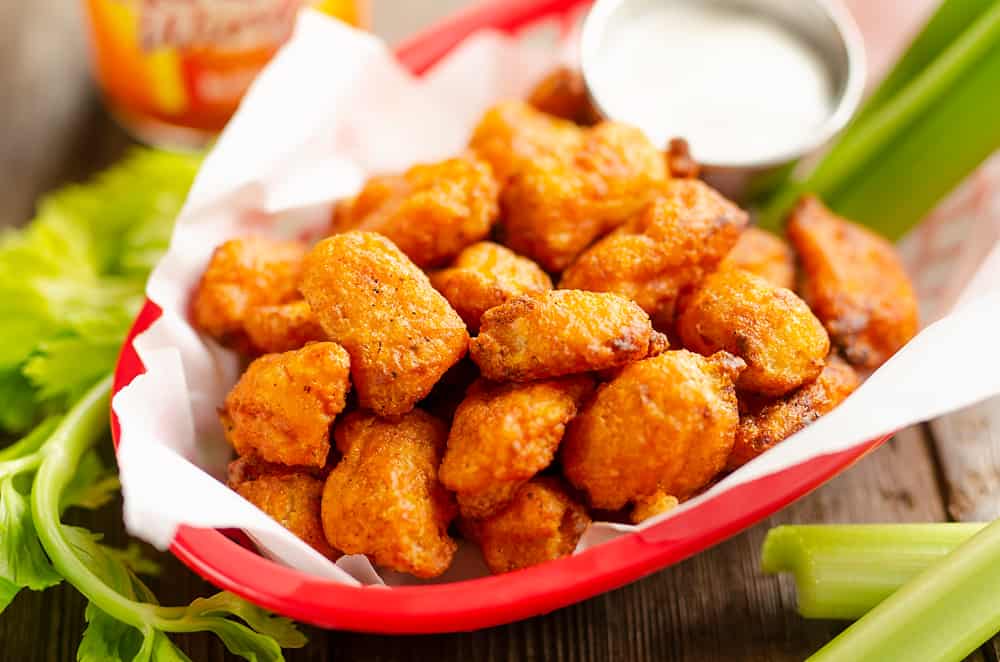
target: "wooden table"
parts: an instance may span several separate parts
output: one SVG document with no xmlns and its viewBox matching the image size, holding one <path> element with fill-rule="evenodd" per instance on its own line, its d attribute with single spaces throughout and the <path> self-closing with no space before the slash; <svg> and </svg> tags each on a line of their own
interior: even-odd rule
<svg viewBox="0 0 1000 662">
<path fill-rule="evenodd" d="M 987 488 L 978 493 L 962 489 L 963 485 L 994 487 L 996 466 L 980 466 L 979 482 L 969 483 L 963 463 L 942 463 L 941 458 L 963 457 L 945 445 L 934 443 L 925 427 L 906 431 L 817 492 L 716 548 L 631 585 L 549 615 L 475 633 L 419 637 L 386 637 L 307 629 L 311 642 L 306 649 L 288 652 L 288 660 L 683 660 L 687 661 L 738 660 L 769 661 L 800 660 L 841 631 L 843 623 L 803 620 L 794 611 L 794 590 L 789 580 L 763 576 L 759 571 L 759 548 L 768 527 L 787 522 L 933 522 L 977 512 L 994 515 Z M 131 142 L 105 115 L 88 76 L 77 0 L 38 0 L 0 3 L 0 101 L 5 125 L 0 130 L 0 225 L 15 225 L 29 219 L 36 196 L 64 182 L 78 180 L 117 159 Z M 23 591 L 0 619 L 0 658 L 14 662 L 72 660 L 83 628 L 84 599 L 72 589 L 62 586 L 42 593 Z M 164 566 L 163 576 L 149 583 L 164 604 L 183 604 L 215 590 L 168 555 L 158 555 Z M 375 25 L 395 38 L 460 1 L 435 2 L 378 3 Z M 79 523 L 105 533 L 113 545 L 125 542 L 118 503 L 97 512 L 79 515 Z M 225 660 L 224 647 L 209 635 L 176 637 L 189 656 L 196 661 Z M 997 661 L 996 648 L 990 645 L 971 659 Z"/>
</svg>

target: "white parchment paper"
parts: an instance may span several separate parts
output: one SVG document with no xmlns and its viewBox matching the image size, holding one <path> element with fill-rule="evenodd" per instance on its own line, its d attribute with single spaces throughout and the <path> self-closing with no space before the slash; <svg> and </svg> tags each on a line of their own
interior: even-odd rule
<svg viewBox="0 0 1000 662">
<path fill-rule="evenodd" d="M 520 97 L 566 54 L 560 48 L 539 46 L 531 35 L 514 39 L 487 32 L 472 37 L 424 78 L 415 79 L 403 70 L 380 41 L 313 12 L 303 12 L 292 40 L 257 80 L 241 108 L 205 162 L 182 212 L 169 251 L 150 279 L 147 296 L 162 308 L 164 315 L 134 342 L 147 371 L 113 398 L 122 431 L 118 455 L 128 531 L 163 549 L 169 545 L 179 525 L 244 529 L 267 555 L 285 564 L 344 583 L 394 585 L 418 581 L 395 573 L 377 573 L 363 556 L 350 556 L 331 563 L 221 483 L 230 454 L 215 410 L 239 375 L 236 355 L 199 336 L 186 321 L 190 294 L 215 247 L 227 239 L 244 235 L 311 236 L 327 224 L 332 201 L 356 191 L 369 173 L 400 170 L 414 163 L 445 158 L 461 151 L 481 113 L 501 98 Z M 1000 250 L 993 249 L 993 215 L 973 218 L 963 212 L 967 235 L 979 237 L 974 264 L 959 253 L 934 248 L 950 218 L 939 215 L 905 242 L 911 269 L 920 274 L 950 274 L 948 286 L 918 281 L 935 311 L 942 311 L 941 296 L 959 271 L 971 285 L 954 311 L 923 331 L 836 410 L 672 512 L 642 524 L 644 528 L 744 482 L 1000 394 L 1000 355 L 993 349 L 1000 334 Z M 451 570 L 436 581 L 451 581 L 486 574 L 476 550 L 463 545 Z M 638 527 L 595 522 L 581 540 L 578 550 L 633 531 Z M 992 175 L 1000 185 L 1000 167 Z"/>
</svg>

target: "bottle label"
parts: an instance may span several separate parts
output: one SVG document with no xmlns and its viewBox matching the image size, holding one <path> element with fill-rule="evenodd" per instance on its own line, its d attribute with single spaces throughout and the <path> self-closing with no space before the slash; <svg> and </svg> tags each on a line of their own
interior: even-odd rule
<svg viewBox="0 0 1000 662">
<path fill-rule="evenodd" d="M 245 51 L 277 45 L 285 41 L 291 33 L 296 15 L 302 4 L 301 0 L 137 0 L 139 44 L 146 53 L 166 48 L 187 49 L 212 49 L 224 51 Z"/>
</svg>

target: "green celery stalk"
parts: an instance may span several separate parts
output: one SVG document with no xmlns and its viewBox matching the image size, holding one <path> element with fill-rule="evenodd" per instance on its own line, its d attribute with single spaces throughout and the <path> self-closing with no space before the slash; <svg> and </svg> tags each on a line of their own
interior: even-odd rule
<svg viewBox="0 0 1000 662">
<path fill-rule="evenodd" d="M 767 573 L 791 572 L 795 578 L 798 610 L 803 617 L 854 620 L 864 615 L 937 560 L 945 556 L 985 527 L 980 523 L 947 523 L 941 524 L 839 525 L 793 525 L 777 527 L 768 532 L 762 550 L 762 570 Z"/>
</svg>

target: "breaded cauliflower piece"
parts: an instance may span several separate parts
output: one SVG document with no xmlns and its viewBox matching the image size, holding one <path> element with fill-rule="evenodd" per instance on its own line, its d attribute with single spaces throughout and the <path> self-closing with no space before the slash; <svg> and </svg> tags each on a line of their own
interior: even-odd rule
<svg viewBox="0 0 1000 662">
<path fill-rule="evenodd" d="M 795 289 L 795 258 L 790 246 L 783 239 L 772 233 L 755 227 L 749 227 L 743 233 L 732 249 L 719 265 L 719 269 L 728 268 L 738 268 L 755 274 L 767 280 L 777 287 Z"/>
<path fill-rule="evenodd" d="M 375 564 L 424 578 L 439 576 L 449 567 L 457 545 L 447 532 L 456 511 L 454 500 L 437 480 L 437 469 L 447 436 L 447 429 L 443 423 L 422 410 L 414 410 L 395 420 L 384 420 L 364 412 L 355 412 L 344 417 L 334 429 L 335 440 L 344 457 L 327 478 L 322 497 L 322 518 L 325 535 L 330 545 L 349 554 L 366 554 Z"/>
<path fill-rule="evenodd" d="M 738 423 L 738 411 L 734 382 L 745 366 L 742 360 L 722 351 L 707 358 L 681 349 L 628 365 L 614 380 L 601 386 L 594 397 L 571 422 L 561 446 L 561 460 L 565 476 L 573 485 L 587 494 L 593 508 L 615 510 L 660 492 L 685 499 L 707 484 L 723 468 L 732 448 Z"/>
<path fill-rule="evenodd" d="M 707 277 L 684 303 L 677 324 L 677 331 L 685 347 L 705 355 L 724 350 L 743 358 L 749 367 L 741 374 L 737 385 L 740 389 L 774 397 L 785 394 L 817 378 L 831 346 L 825 329 L 806 304 L 793 291 L 777 287 L 760 277 L 739 269 L 719 270 Z"/>
<path fill-rule="evenodd" d="M 600 241 L 582 254 L 564 273 L 560 284 L 562 288 L 618 293 L 634 301 L 648 313 L 671 317 L 678 296 L 715 268 L 736 243 L 748 220 L 746 213 L 699 180 L 672 180 L 666 186 L 666 191 L 641 213 L 616 232 Z"/>
<path fill-rule="evenodd" d="M 561 379 L 520 384 L 498 384 L 481 379 L 472 385 L 456 411 L 439 474 L 442 483 L 455 493 L 463 517 L 481 518 L 493 515 L 511 501 L 519 487 L 551 464 L 568 422 L 575 416 L 578 407 L 593 390 L 594 384 L 592 377 L 580 375 Z"/>
<path fill-rule="evenodd" d="M 341 555 L 328 544 L 324 535 L 320 516 L 323 479 L 314 473 L 304 469 L 292 468 L 256 461 L 249 456 L 244 456 L 230 464 L 229 486 L 288 530 L 328 558 L 334 560 Z M 249 472 L 246 467 L 248 459 L 255 465 Z"/>
<path fill-rule="evenodd" d="M 343 345 L 351 357 L 351 377 L 361 405 L 384 417 L 404 414 L 428 394 L 442 375 L 466 353 L 469 339 L 465 324 L 444 298 L 431 285 L 426 275 L 386 238 L 374 233 L 354 231 L 330 237 L 318 243 L 305 259 L 301 290 L 328 337 Z"/>
<path fill-rule="evenodd" d="M 584 507 L 573 500 L 560 480 L 553 477 L 537 477 L 519 487 L 510 505 L 489 518 L 477 520 L 461 519 L 460 525 L 463 535 L 477 543 L 491 572 L 497 574 L 524 568 L 572 554 L 579 540 L 591 522 Z"/>
<path fill-rule="evenodd" d="M 633 524 L 638 524 L 648 519 L 669 511 L 679 505 L 679 501 L 676 497 L 668 495 L 661 491 L 659 491 L 651 495 L 636 499 L 630 515 L 630 519 Z"/>
<path fill-rule="evenodd" d="M 538 293 L 553 289 L 551 279 L 538 265 L 526 258 L 521 257 L 501 245 L 484 241 L 472 245 L 462 251 L 451 267 L 429 275 L 432 285 L 443 294 L 463 319 L 471 332 L 478 331 L 481 317 L 487 310 L 503 303 L 518 295 Z"/>
<path fill-rule="evenodd" d="M 699 177 L 701 170 L 701 166 L 692 156 L 688 142 L 682 138 L 673 138 L 669 142 L 665 155 L 670 176 L 676 179 L 695 179 Z"/>
<path fill-rule="evenodd" d="M 788 219 L 787 234 L 799 257 L 803 272 L 800 291 L 827 329 L 834 344 L 851 364 L 866 370 L 875 370 L 914 336 L 919 328 L 918 304 L 911 282 L 892 244 L 866 228 L 831 213 L 815 197 L 804 197 Z"/>
<path fill-rule="evenodd" d="M 298 300 L 290 303 L 264 306 L 257 306 L 250 308 L 245 317 L 244 326 L 251 347 L 258 353 L 278 353 L 300 348 L 310 342 L 326 340 L 326 335 L 306 301 Z"/>
<path fill-rule="evenodd" d="M 240 455 L 255 453 L 268 462 L 319 468 L 325 465 L 329 449 L 329 428 L 336 416 L 344 409 L 346 396 L 350 388 L 348 354 L 340 345 L 330 342 L 317 342 L 298 350 L 277 354 L 268 354 L 253 361 L 226 398 L 219 415 L 228 440 Z"/>
<path fill-rule="evenodd" d="M 470 354 L 486 378 L 496 381 L 529 381 L 597 370 L 623 365 L 648 355 L 653 331 L 649 317 L 635 304 L 615 294 L 587 292 L 575 290 L 554 290 L 538 295 L 517 297 L 488 311 L 482 317 L 480 334 L 471 341 Z"/>
<path fill-rule="evenodd" d="M 488 163 L 472 156 L 450 159 L 432 164 L 415 165 L 401 175 L 377 176 L 370 179 L 356 197 L 337 205 L 331 226 L 334 233 L 356 230 L 377 232 L 387 237 L 420 268 L 440 266 L 450 261 L 465 247 L 488 236 L 499 212 L 498 200 L 499 186 Z"/>
<path fill-rule="evenodd" d="M 637 214 L 658 194 L 668 177 L 664 157 L 638 129 L 614 122 L 604 122 L 586 130 L 583 142 L 570 158 L 542 159 L 525 165 L 511 177 L 501 195 L 503 242 L 515 251 L 533 259 L 549 272 L 560 272 L 593 242 Z"/>
<path fill-rule="evenodd" d="M 306 246 L 299 242 L 274 240 L 257 237 L 228 240 L 216 249 L 196 289 L 191 306 L 192 319 L 195 326 L 225 345 L 243 351 L 248 351 L 248 343 L 244 330 L 244 320 L 249 310 L 256 306 L 282 304 L 299 298 L 297 290 L 302 260 L 306 252 Z"/>
<path fill-rule="evenodd" d="M 590 126 L 600 121 L 601 115 L 592 103 L 580 70 L 565 66 L 561 66 L 556 68 L 539 81 L 528 96 L 528 104 L 545 113 L 585 126 Z"/>
<path fill-rule="evenodd" d="M 733 471 L 832 410 L 837 406 L 860 385 L 859 375 L 846 363 L 832 354 L 820 375 L 812 382 L 803 386 L 781 399 L 763 404 L 752 404 L 746 412 L 742 413 L 734 447 L 725 467 Z"/>
</svg>

